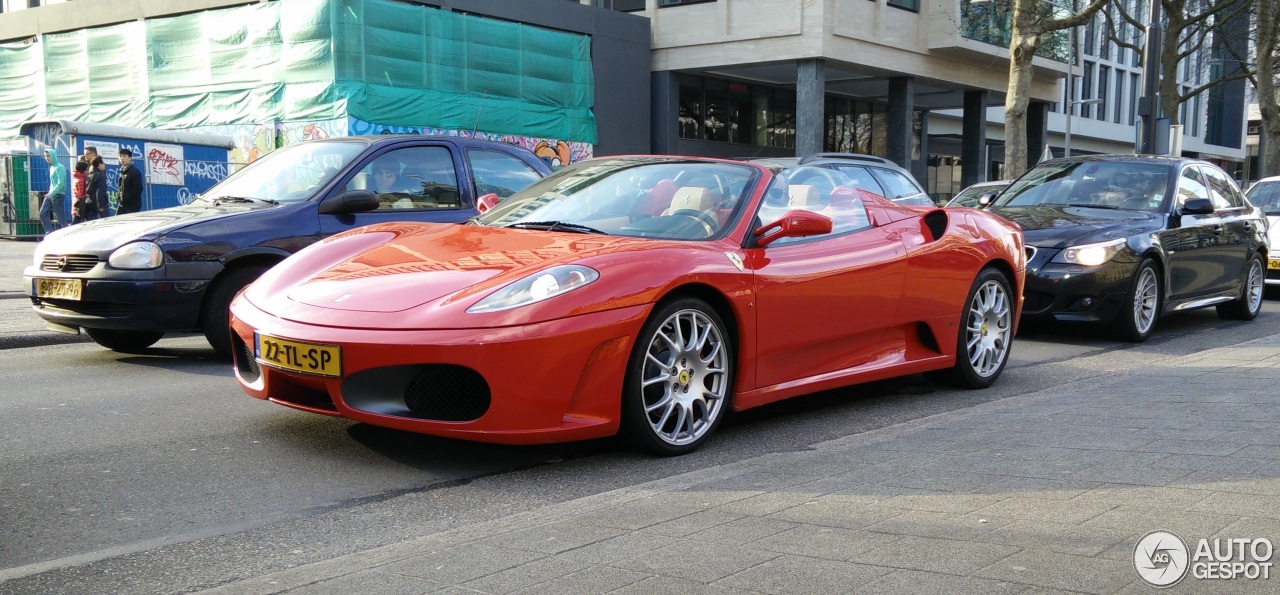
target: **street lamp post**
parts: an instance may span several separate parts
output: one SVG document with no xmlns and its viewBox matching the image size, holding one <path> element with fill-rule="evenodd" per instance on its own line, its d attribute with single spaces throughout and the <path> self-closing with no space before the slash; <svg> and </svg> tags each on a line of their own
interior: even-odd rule
<svg viewBox="0 0 1280 595">
<path fill-rule="evenodd" d="M 1071 142 L 1072 114 L 1075 105 L 1085 105 L 1100 104 L 1104 100 L 1097 98 L 1092 99 L 1074 100 L 1068 100 L 1067 108 L 1064 147 L 1064 157 L 1071 157 Z"/>
<path fill-rule="evenodd" d="M 1071 157 L 1071 141 L 1072 119 L 1075 105 L 1085 105 L 1102 103 L 1102 99 L 1087 99 L 1075 100 L 1074 69 L 1074 62 L 1081 60 L 1081 50 L 1079 42 L 1078 27 L 1072 27 L 1070 31 L 1072 57 L 1068 60 L 1067 83 L 1066 120 L 1064 139 L 1064 157 Z M 1072 14 L 1079 14 L 1078 0 L 1072 0 Z"/>
</svg>

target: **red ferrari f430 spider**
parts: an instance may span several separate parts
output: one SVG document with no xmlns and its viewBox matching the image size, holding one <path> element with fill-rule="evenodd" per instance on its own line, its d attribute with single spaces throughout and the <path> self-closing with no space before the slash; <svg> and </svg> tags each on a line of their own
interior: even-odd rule
<svg viewBox="0 0 1280 595">
<path fill-rule="evenodd" d="M 234 300 L 231 324 L 237 379 L 248 394 L 294 408 L 396 429 L 477 441 L 526 444 L 594 438 L 621 433 L 639 448 L 664 455 L 687 453 L 703 444 L 727 413 L 807 393 L 918 372 L 969 389 L 992 385 L 1007 362 L 1020 311 L 1025 264 L 1022 235 L 1015 225 L 981 211 L 904 206 L 857 188 L 838 171 L 813 167 L 775 169 L 759 164 L 697 158 L 635 156 L 602 158 L 574 164 L 514 195 L 466 224 L 389 223 L 357 228 L 316 243 L 275 266 Z"/>
</svg>

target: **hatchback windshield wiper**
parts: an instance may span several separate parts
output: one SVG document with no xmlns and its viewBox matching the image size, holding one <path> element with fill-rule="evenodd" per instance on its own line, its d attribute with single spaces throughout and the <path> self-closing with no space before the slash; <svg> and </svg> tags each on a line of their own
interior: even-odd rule
<svg viewBox="0 0 1280 595">
<path fill-rule="evenodd" d="M 549 231 L 562 231 L 591 234 L 608 235 L 606 232 L 587 226 L 559 221 L 539 221 L 535 222 L 517 222 L 504 227 L 528 229 L 543 229 Z"/>
<path fill-rule="evenodd" d="M 277 200 L 234 196 L 223 196 L 213 200 L 213 205 L 217 206 L 222 203 L 236 203 L 261 202 L 274 205 L 279 204 Z"/>
</svg>

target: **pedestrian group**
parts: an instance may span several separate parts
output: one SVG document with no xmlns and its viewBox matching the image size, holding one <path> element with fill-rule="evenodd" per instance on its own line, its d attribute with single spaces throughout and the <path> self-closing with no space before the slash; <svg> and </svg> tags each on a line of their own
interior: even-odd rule
<svg viewBox="0 0 1280 595">
<path fill-rule="evenodd" d="M 39 216 L 46 235 L 59 228 L 111 215 L 107 190 L 106 165 L 94 146 L 86 146 L 84 154 L 78 158 L 69 184 L 73 198 L 70 211 L 72 216 L 70 223 L 66 221 L 66 198 L 69 182 L 66 168 L 59 160 L 54 148 L 46 148 L 43 155 L 49 164 L 50 188 L 40 206 Z M 117 152 L 120 164 L 117 180 L 120 200 L 114 214 L 119 215 L 140 211 L 143 188 L 142 172 L 133 164 L 133 154 L 128 148 L 122 148 Z"/>
</svg>

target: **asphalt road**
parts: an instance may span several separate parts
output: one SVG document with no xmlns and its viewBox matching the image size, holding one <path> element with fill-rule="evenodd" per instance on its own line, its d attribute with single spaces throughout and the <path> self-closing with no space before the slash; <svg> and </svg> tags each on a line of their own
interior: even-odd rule
<svg viewBox="0 0 1280 595">
<path fill-rule="evenodd" d="M 1280 317 L 1280 302 L 1271 298 L 1262 316 L 1250 323 L 1220 321 L 1211 309 L 1163 319 L 1154 338 L 1141 346 L 1110 341 L 1097 329 L 1054 326 L 1025 328 L 1015 343 L 1013 363 L 995 387 L 982 391 L 954 391 L 933 386 L 917 376 L 813 395 L 732 417 L 707 448 L 684 458 L 656 459 L 623 450 L 611 440 L 533 448 L 488 446 L 419 436 L 298 412 L 249 398 L 239 391 L 226 364 L 211 360 L 212 353 L 199 335 L 166 339 L 145 355 L 122 355 L 82 342 L 0 350 L 0 579 L 0 592 L 172 592 L 314 561 L 472 522 L 776 451 L 804 450 L 811 444 L 941 412 L 1042 389 L 1064 380 L 1088 377 L 1274 333 Z M 0 300 L 8 315 L 21 316 L 21 300 Z"/>
</svg>

